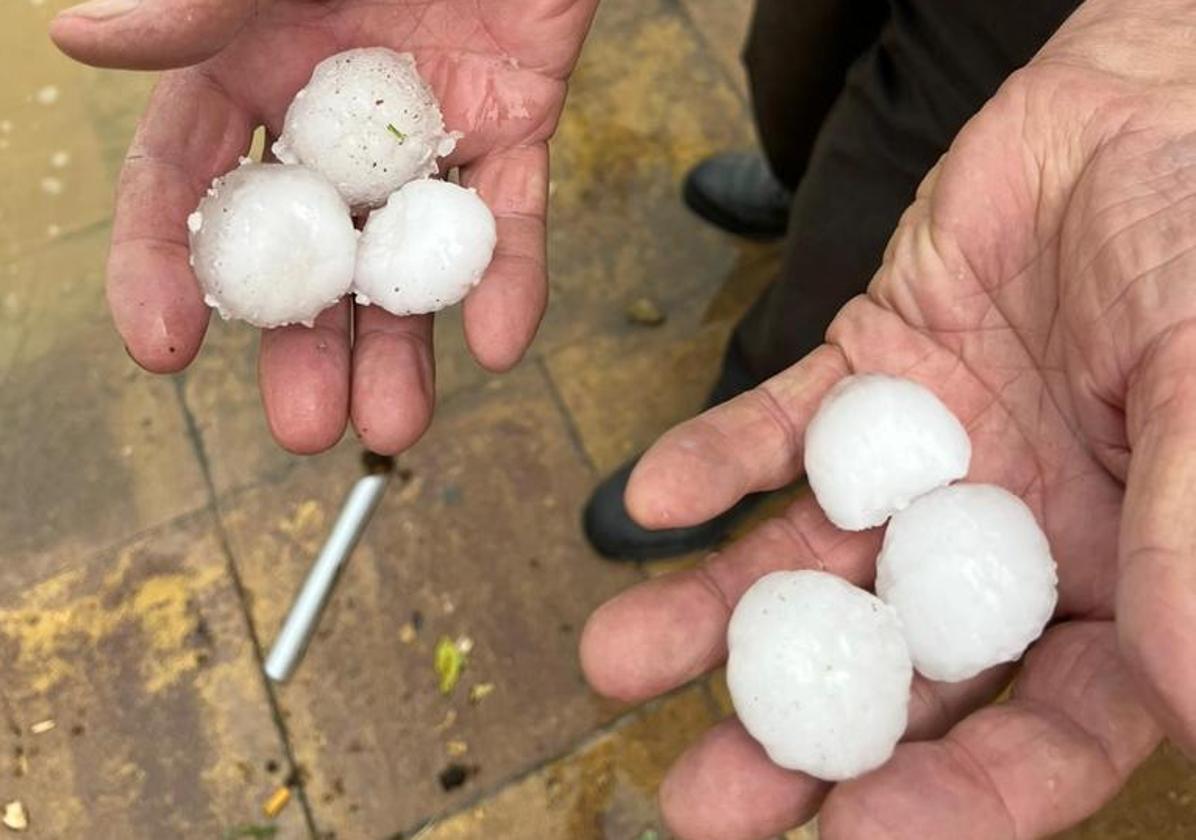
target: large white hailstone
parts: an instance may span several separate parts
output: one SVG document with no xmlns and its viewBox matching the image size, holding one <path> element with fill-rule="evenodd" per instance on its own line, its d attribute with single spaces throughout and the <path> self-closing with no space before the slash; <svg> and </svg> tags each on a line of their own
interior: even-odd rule
<svg viewBox="0 0 1196 840">
<path fill-rule="evenodd" d="M 929 679 L 951 682 L 964 680 L 994 665 L 1017 660 L 1042 631 L 1054 612 L 1057 598 L 1056 570 L 1047 539 L 1024 501 L 1000 487 L 980 484 L 956 484 L 925 495 L 890 520 L 878 562 L 876 589 L 879 596 L 899 613 L 915 668 Z"/>
<path fill-rule="evenodd" d="M 450 154 L 460 134 L 447 132 L 434 94 L 418 73 L 412 55 L 379 47 L 354 49 L 335 54 L 316 65 L 309 83 L 297 93 L 286 113 L 282 134 L 272 148 L 279 161 L 303 164 L 328 177 L 355 210 L 380 206 L 392 192 L 412 180 L 430 175 L 437 170 L 437 158 Z"/>
<path fill-rule="evenodd" d="M 844 530 L 857 531 L 880 525 L 923 493 L 965 476 L 971 457 L 971 443 L 962 424 L 930 390 L 910 380 L 882 374 L 864 374 L 847 377 L 828 392 L 806 430 L 804 456 L 806 476 L 820 506 L 832 523 Z"/>
<path fill-rule="evenodd" d="M 273 327 L 294 323 L 310 324 L 318 314 L 348 292 L 352 284 L 357 238 L 348 207 L 330 183 L 312 170 L 298 166 L 245 163 L 215 181 L 187 221 L 190 234 L 191 264 L 205 294 L 205 301 L 225 318 L 236 318 L 260 327 Z"/>
<path fill-rule="evenodd" d="M 735 710 L 748 732 L 761 743 L 774 764 L 833 781 L 856 777 L 885 763 L 906 728 L 912 668 L 896 613 L 877 598 L 832 574 L 815 571 L 774 572 L 761 578 L 739 599 L 728 628 L 727 682 Z"/>
<path fill-rule="evenodd" d="M 398 316 L 434 312 L 460 301 L 480 280 L 491 259 L 496 241 L 496 226 L 492 213 L 476 192 L 445 181 L 426 179 L 409 183 L 392 196 L 384 207 L 371 213 L 363 229 L 358 251 L 354 286 L 359 304 L 375 304 Z"/>
</svg>

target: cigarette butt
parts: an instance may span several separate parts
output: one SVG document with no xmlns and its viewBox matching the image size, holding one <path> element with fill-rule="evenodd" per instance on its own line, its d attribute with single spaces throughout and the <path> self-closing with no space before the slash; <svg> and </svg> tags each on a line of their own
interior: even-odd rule
<svg viewBox="0 0 1196 840">
<path fill-rule="evenodd" d="M 291 797 L 291 793 L 289 788 L 284 786 L 277 789 L 266 801 L 263 806 L 263 811 L 266 816 L 272 818 L 276 817 L 287 805 Z"/>
<path fill-rule="evenodd" d="M 30 727 L 30 732 L 35 735 L 38 735 L 46 733 L 52 730 L 56 727 L 56 722 L 52 719 L 48 719 L 32 724 Z"/>
</svg>

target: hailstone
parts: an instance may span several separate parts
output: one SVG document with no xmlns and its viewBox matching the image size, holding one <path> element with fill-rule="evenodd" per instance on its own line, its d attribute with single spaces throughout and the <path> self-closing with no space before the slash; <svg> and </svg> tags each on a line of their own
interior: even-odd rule
<svg viewBox="0 0 1196 840">
<path fill-rule="evenodd" d="M 311 170 L 298 166 L 246 162 L 215 181 L 188 220 L 192 267 L 205 295 L 205 301 L 224 317 L 240 319 L 260 327 L 274 327 L 292 323 L 310 324 L 317 315 L 349 291 L 353 276 L 357 237 L 346 203 L 329 182 Z"/>
<path fill-rule="evenodd" d="M 964 680 L 995 664 L 1017 660 L 1042 631 L 1054 612 L 1057 598 L 1056 570 L 1047 539 L 1023 500 L 999 487 L 981 484 L 957 484 L 930 492 L 891 519 L 878 560 L 876 592 L 900 616 L 915 668 L 929 679 L 951 682 Z"/>
<path fill-rule="evenodd" d="M 739 719 L 777 765 L 831 781 L 851 778 L 882 765 L 889 757 L 906 728 L 912 668 L 896 613 L 874 596 L 829 573 L 814 571 L 773 572 L 759 579 L 738 601 L 728 628 L 727 684 Z"/>
<path fill-rule="evenodd" d="M 352 49 L 333 55 L 317 64 L 307 85 L 297 93 L 287 111 L 281 135 L 271 149 L 280 161 L 307 165 L 327 177 L 356 211 L 382 205 L 390 194 L 409 181 L 428 176 L 437 170 L 437 158 L 451 153 L 460 134 L 446 131 L 437 99 L 417 71 L 414 56 L 381 47 Z"/>
<path fill-rule="evenodd" d="M 354 287 L 359 303 L 375 304 L 396 315 L 434 312 L 458 302 L 478 283 L 490 261 L 497 240 L 494 216 L 476 192 L 445 181 L 426 179 L 409 183 L 392 196 L 384 207 L 371 213 L 363 229 L 358 251 Z"/>
<path fill-rule="evenodd" d="M 832 523 L 842 529 L 856 531 L 879 525 L 922 494 L 966 475 L 971 457 L 971 444 L 963 425 L 930 390 L 910 380 L 882 374 L 860 374 L 843 379 L 826 395 L 806 430 L 804 452 L 806 476 L 820 506 Z"/>
</svg>

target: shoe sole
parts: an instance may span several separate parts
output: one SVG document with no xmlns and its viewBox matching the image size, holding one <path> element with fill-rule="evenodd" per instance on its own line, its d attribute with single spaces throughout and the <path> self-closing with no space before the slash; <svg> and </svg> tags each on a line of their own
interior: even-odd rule
<svg viewBox="0 0 1196 840">
<path fill-rule="evenodd" d="M 672 558 L 699 551 L 715 550 L 726 543 L 736 525 L 751 513 L 769 493 L 757 493 L 746 496 L 728 510 L 706 522 L 694 527 L 653 532 L 654 539 L 648 543 L 633 544 L 626 542 L 613 543 L 594 530 L 584 511 L 582 518 L 582 530 L 590 546 L 601 556 L 610 561 L 632 563 Z"/>
<path fill-rule="evenodd" d="M 786 230 L 761 231 L 760 229 L 748 226 L 729 214 L 725 213 L 717 204 L 707 199 L 704 194 L 696 189 L 690 179 L 686 179 L 683 186 L 682 196 L 684 202 L 692 212 L 707 222 L 725 232 L 747 239 L 760 242 L 775 241 L 784 237 Z"/>
</svg>

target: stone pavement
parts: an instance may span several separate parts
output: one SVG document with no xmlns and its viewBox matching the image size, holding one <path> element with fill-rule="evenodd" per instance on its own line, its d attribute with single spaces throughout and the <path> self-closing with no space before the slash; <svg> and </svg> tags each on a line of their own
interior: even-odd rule
<svg viewBox="0 0 1196 840">
<path fill-rule="evenodd" d="M 399 477 L 343 577 L 301 670 L 285 687 L 269 686 L 260 675 L 260 658 L 359 464 L 352 439 L 316 459 L 290 458 L 269 441 L 255 392 L 253 331 L 216 323 L 198 363 L 175 379 L 144 375 L 128 361 L 103 312 L 102 271 L 114 176 L 151 78 L 77 67 L 54 53 L 41 33 L 60 0 L 11 0 L 0 13 L 0 473 L 0 801 L 22 803 L 31 838 L 468 838 L 663 838 L 653 792 L 670 760 L 728 709 L 718 680 L 697 683 L 635 710 L 590 695 L 576 665 L 577 634 L 592 607 L 644 575 L 662 571 L 605 564 L 586 550 L 576 517 L 593 480 L 692 410 L 706 389 L 729 325 L 767 279 L 776 253 L 718 235 L 683 211 L 676 190 L 685 168 L 711 151 L 751 143 L 737 52 L 747 0 L 605 0 L 578 72 L 553 154 L 552 305 L 532 355 L 511 375 L 490 378 L 470 364 L 454 314 L 443 317 L 437 338 L 440 405 L 434 430 L 400 461 Z M 1176 752 L 1164 747 L 1113 805 L 1071 834 L 1072 838 L 1196 837 L 1196 773 Z M 469 642 L 469 664 L 452 694 L 440 694 L 431 662 L 441 639 Z M 645 296 L 667 316 L 659 327 L 630 324 L 626 307 Z M 281 790 L 289 797 L 270 818 L 262 807 Z"/>
</svg>

